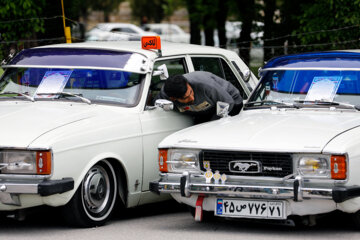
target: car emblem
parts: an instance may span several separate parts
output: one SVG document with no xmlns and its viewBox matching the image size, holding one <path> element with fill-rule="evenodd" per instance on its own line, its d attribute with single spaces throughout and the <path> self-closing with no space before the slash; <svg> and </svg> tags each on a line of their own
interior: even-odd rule
<svg viewBox="0 0 360 240">
<path fill-rule="evenodd" d="M 256 161 L 246 160 L 236 160 L 238 161 L 233 161 L 229 162 L 229 170 L 230 172 L 241 173 L 259 173 L 261 169 L 260 166 L 260 162 Z"/>
</svg>

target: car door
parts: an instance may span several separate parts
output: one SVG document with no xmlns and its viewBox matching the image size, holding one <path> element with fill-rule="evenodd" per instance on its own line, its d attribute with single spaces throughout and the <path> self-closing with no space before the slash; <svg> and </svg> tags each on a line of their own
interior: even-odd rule
<svg viewBox="0 0 360 240">
<path fill-rule="evenodd" d="M 144 161 L 143 166 L 143 174 L 142 191 L 149 191 L 149 182 L 159 179 L 157 155 L 158 157 L 157 147 L 159 142 L 167 136 L 174 132 L 189 126 L 193 125 L 193 120 L 189 117 L 174 111 L 166 111 L 160 108 L 153 108 L 153 99 L 159 92 L 164 82 L 159 76 L 153 76 L 150 84 L 147 102 L 145 109 L 141 115 L 140 118 L 143 134 L 143 157 Z M 156 70 L 158 66 L 165 64 L 168 70 L 169 76 L 187 73 L 189 69 L 184 55 L 183 57 L 169 58 L 159 60 L 154 63 L 154 69 Z"/>
</svg>

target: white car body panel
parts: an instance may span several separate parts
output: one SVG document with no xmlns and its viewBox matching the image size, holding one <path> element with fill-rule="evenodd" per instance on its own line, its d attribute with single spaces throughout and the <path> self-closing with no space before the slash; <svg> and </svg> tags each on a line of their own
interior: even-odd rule
<svg viewBox="0 0 360 240">
<path fill-rule="evenodd" d="M 61 206 L 69 202 L 90 168 L 100 161 L 106 159 L 110 159 L 124 171 L 126 182 L 119 182 L 127 186 L 119 194 L 126 206 L 131 207 L 146 203 L 163 200 L 165 197 L 159 197 L 149 191 L 149 182 L 158 178 L 157 155 L 157 145 L 165 137 L 170 134 L 193 124 L 192 118 L 172 111 L 166 111 L 160 108 L 147 108 L 147 100 L 153 68 L 156 61 L 175 58 L 181 56 L 185 59 L 190 71 L 194 69 L 189 60 L 189 55 L 208 55 L 222 57 L 230 64 L 234 60 L 242 71 L 249 70 L 233 52 L 221 49 L 199 46 L 180 44 L 162 43 L 162 56 L 158 55 L 156 51 L 142 50 L 139 42 L 86 42 L 77 44 L 65 44 L 51 45 L 50 49 L 61 49 L 65 48 L 82 49 L 109 50 L 115 52 L 125 52 L 138 53 L 122 68 L 115 69 L 103 67 L 85 66 L 78 69 L 121 70 L 144 74 L 144 81 L 137 104 L 129 107 L 113 104 L 103 104 L 94 102 L 90 104 L 81 101 L 55 100 L 37 101 L 32 102 L 26 99 L 20 100 L 0 100 L 0 123 L 3 127 L 0 139 L 0 147 L 4 148 L 28 150 L 32 149 L 51 150 L 53 158 L 51 175 L 38 179 L 57 180 L 65 177 L 74 179 L 74 188 L 63 193 L 46 196 L 16 193 L 19 198 L 20 205 L 0 204 L 0 211 L 17 210 L 40 205 Z M 37 176 L 4 176 L 0 175 L 0 185 L 5 186 L 8 178 L 13 179 L 20 178 L 24 181 L 34 180 L 38 181 Z M 248 83 L 240 83 L 245 87 L 244 91 L 250 95 L 248 85 L 254 87 L 258 80 L 253 76 Z M 10 69 L 21 67 L 26 68 L 32 64 L 18 66 L 14 65 L 6 66 Z M 234 68 L 234 74 L 242 81 L 240 74 Z M 35 49 L 44 49 L 50 46 L 43 46 Z M 61 68 L 68 68 L 72 66 L 55 66 Z M 3 197 L 0 191 L 0 203 Z M 48 67 L 44 65 L 35 68 Z"/>
<path fill-rule="evenodd" d="M 274 110 L 265 109 L 263 110 L 243 111 L 240 115 L 232 117 L 224 118 L 218 121 L 189 128 L 171 135 L 164 140 L 159 146 L 159 148 L 175 147 L 207 149 L 222 149 L 233 150 L 291 152 L 321 152 L 329 141 L 344 132 L 360 126 L 360 115 L 356 112 L 352 111 L 348 112 L 333 111 L 329 117 L 328 111 L 303 109 L 302 111 L 278 109 Z"/>
</svg>

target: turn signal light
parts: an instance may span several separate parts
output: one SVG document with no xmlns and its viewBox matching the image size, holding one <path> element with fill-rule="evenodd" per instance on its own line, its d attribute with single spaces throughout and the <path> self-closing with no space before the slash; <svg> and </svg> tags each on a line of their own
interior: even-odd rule
<svg viewBox="0 0 360 240">
<path fill-rule="evenodd" d="M 51 164 L 52 160 L 51 162 L 52 155 L 50 151 L 37 151 L 36 154 L 36 162 L 37 174 L 43 175 L 47 175 L 51 174 L 51 168 L 52 168 Z"/>
<path fill-rule="evenodd" d="M 343 155 L 332 155 L 331 158 L 331 178 L 334 179 L 341 180 L 346 179 L 347 176 L 346 175 L 347 170 L 346 157 Z"/>
<path fill-rule="evenodd" d="M 168 172 L 167 159 L 168 150 L 166 149 L 159 149 L 159 168 L 160 172 Z"/>
</svg>

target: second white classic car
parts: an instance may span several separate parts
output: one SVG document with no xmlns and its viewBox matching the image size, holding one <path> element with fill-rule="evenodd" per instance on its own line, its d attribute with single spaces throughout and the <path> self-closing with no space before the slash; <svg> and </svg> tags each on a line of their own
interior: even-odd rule
<svg viewBox="0 0 360 240">
<path fill-rule="evenodd" d="M 3 66 L 5 71 L 0 80 L 0 123 L 2 127 L 0 139 L 0 212 L 24 211 L 28 208 L 42 205 L 63 206 L 62 212 L 69 223 L 86 227 L 104 224 L 111 214 L 116 201 L 126 207 L 131 207 L 164 199 L 149 191 L 149 182 L 158 178 L 157 155 L 157 145 L 165 136 L 193 124 L 192 119 L 176 112 L 152 105 L 152 99 L 158 93 L 166 75 L 181 74 L 198 70 L 210 71 L 235 84 L 245 99 L 249 95 L 249 87 L 255 87 L 256 77 L 248 75 L 245 82 L 241 76 L 249 73 L 248 68 L 235 53 L 223 49 L 181 44 L 164 44 L 160 50 L 144 50 L 140 41 L 135 42 L 93 42 L 74 44 L 60 44 L 23 50 Z"/>
<path fill-rule="evenodd" d="M 355 223 L 360 226 L 360 105 L 360 51 L 330 52 L 301 54 L 279 57 L 268 62 L 262 70 L 260 83 L 253 92 L 239 115 L 232 117 L 225 117 L 217 121 L 191 127 L 168 136 L 159 145 L 159 166 L 161 173 L 161 179 L 151 183 L 151 188 L 154 192 L 169 193 L 178 201 L 192 206 L 196 221 L 203 218 L 203 211 L 211 212 L 220 217 L 271 219 L 283 220 L 298 216 L 310 224 L 314 224 L 317 216 L 337 210 L 352 214 Z"/>
</svg>

